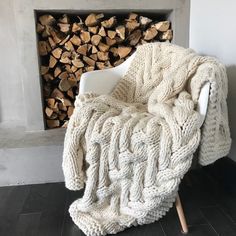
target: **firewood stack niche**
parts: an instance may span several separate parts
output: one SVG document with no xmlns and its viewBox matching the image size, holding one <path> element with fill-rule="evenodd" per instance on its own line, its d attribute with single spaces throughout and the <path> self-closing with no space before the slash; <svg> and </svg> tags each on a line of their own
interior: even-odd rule
<svg viewBox="0 0 236 236">
<path fill-rule="evenodd" d="M 47 128 L 66 127 L 69 119 L 73 112 L 75 96 L 78 94 L 79 83 L 82 73 L 95 70 L 99 70 L 117 66 L 126 60 L 133 52 L 137 46 L 148 42 L 159 41 L 171 41 L 173 36 L 170 22 L 165 20 L 155 20 L 143 15 L 134 13 L 130 13 L 125 16 L 113 16 L 100 13 L 93 13 L 81 16 L 65 14 L 39 14 L 37 17 L 36 29 L 38 36 L 38 51 L 40 58 L 40 73 L 42 77 L 42 83 L 44 106 L 44 112 Z"/>
</svg>

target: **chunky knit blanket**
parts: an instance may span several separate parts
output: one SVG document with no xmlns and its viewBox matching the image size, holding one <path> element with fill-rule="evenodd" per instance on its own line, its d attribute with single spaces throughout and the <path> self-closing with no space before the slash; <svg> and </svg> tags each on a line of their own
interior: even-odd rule
<svg viewBox="0 0 236 236">
<path fill-rule="evenodd" d="M 206 165 L 228 154 L 231 142 L 229 132 L 226 101 L 227 93 L 227 80 L 224 66 L 213 58 L 199 56 L 192 50 L 165 43 L 150 43 L 139 47 L 128 71 L 115 88 L 112 94 L 99 96 L 92 93 L 77 96 L 75 104 L 75 110 L 69 122 L 65 138 L 63 161 L 63 165 L 66 187 L 72 190 L 79 190 L 85 186 L 84 195 L 72 204 L 69 211 L 73 220 L 86 235 L 96 236 L 116 233 L 128 227 L 151 223 L 165 215 L 175 200 L 179 184 L 184 175 L 190 168 L 194 152 L 198 149 L 199 164 Z M 196 107 L 200 90 L 206 81 L 210 82 L 210 92 L 208 110 L 204 124 L 200 131 L 201 119 Z"/>
</svg>

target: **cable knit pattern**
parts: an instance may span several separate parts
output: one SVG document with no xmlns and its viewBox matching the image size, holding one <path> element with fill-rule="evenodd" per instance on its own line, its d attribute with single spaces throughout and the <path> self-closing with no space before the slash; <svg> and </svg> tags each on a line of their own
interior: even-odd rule
<svg viewBox="0 0 236 236">
<path fill-rule="evenodd" d="M 118 84 L 111 95 L 97 95 L 92 93 L 76 96 L 75 109 L 69 122 L 65 138 L 63 160 L 63 165 L 66 187 L 73 190 L 82 189 L 86 183 L 83 197 L 75 201 L 69 209 L 72 219 L 86 235 L 96 236 L 116 233 L 128 227 L 151 223 L 165 215 L 175 200 L 179 184 L 191 165 L 194 152 L 199 146 L 199 162 L 203 165 L 209 164 L 228 153 L 231 141 L 229 132 L 226 101 L 227 93 L 227 80 L 224 67 L 213 58 L 199 56 L 192 50 L 166 43 L 150 43 L 139 47 L 128 71 Z M 200 90 L 206 81 L 210 81 L 210 91 L 209 106 L 202 132 L 200 132 L 201 117 L 196 110 L 196 106 Z"/>
</svg>

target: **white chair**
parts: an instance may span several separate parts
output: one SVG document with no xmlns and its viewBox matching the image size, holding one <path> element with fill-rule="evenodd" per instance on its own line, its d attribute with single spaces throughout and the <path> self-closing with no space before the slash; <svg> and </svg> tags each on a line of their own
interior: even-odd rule
<svg viewBox="0 0 236 236">
<path fill-rule="evenodd" d="M 135 53 L 128 58 L 125 62 L 116 67 L 102 70 L 87 72 L 82 74 L 80 82 L 80 94 L 88 92 L 94 92 L 97 94 L 110 94 L 117 83 L 124 75 L 128 69 L 135 55 Z M 206 83 L 202 88 L 200 94 L 198 102 L 197 110 L 198 110 L 201 116 L 202 120 L 202 125 L 206 115 L 208 103 L 210 83 Z M 182 233 L 188 233 L 188 228 L 179 195 L 178 194 L 175 202 L 176 208 L 182 229 Z"/>
</svg>

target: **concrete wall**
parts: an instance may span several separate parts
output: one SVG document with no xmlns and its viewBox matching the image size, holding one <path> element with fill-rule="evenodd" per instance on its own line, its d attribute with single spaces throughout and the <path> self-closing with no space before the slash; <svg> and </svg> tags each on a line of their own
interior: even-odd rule
<svg viewBox="0 0 236 236">
<path fill-rule="evenodd" d="M 236 138 L 236 111 L 235 107 L 236 97 L 236 50 L 235 39 L 236 35 L 235 28 L 236 16 L 235 12 L 236 6 L 236 0 L 230 0 L 226 1 L 218 0 L 191 0 L 190 21 L 190 47 L 194 49 L 199 53 L 218 57 L 227 67 L 227 71 L 229 82 L 228 104 L 230 124 L 231 134 L 233 141 L 230 156 L 232 159 L 236 160 L 236 142 L 234 141 Z"/>
<path fill-rule="evenodd" d="M 18 53 L 19 53 L 16 34 L 16 27 L 14 14 L 13 7 L 13 0 L 5 0 L 0 2 L 0 23 L 1 27 L 0 38 L 1 57 L 0 62 L 0 122 L 12 122 L 20 124 L 25 123 L 25 117 L 23 97 L 22 83 L 20 74 L 19 66 L 20 66 Z"/>
</svg>

